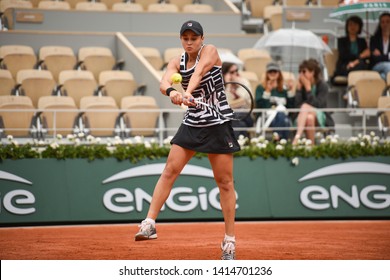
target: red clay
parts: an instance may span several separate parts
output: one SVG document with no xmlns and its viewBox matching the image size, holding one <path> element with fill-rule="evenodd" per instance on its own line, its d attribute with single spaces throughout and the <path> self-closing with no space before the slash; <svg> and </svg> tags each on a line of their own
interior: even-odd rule
<svg viewBox="0 0 390 280">
<path fill-rule="evenodd" d="M 0 228 L 0 259 L 28 260 L 32 259 L 49 260 L 80 260 L 84 259 L 99 260 L 139 260 L 143 259 L 172 260 L 199 260 L 220 259 L 220 243 L 223 236 L 224 228 L 223 223 L 161 223 L 157 225 L 158 239 L 148 241 L 134 242 L 134 235 L 138 229 L 137 225 L 104 225 L 82 226 L 28 227 Z M 237 251 L 237 259 L 250 260 L 390 260 L 390 221 L 385 221 L 302 221 L 280 222 L 237 222 L 236 227 Z"/>
</svg>

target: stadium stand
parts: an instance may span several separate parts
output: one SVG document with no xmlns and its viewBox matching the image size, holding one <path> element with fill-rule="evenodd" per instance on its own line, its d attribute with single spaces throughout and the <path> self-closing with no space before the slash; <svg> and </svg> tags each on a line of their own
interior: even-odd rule
<svg viewBox="0 0 390 280">
<path fill-rule="evenodd" d="M 76 10 L 87 11 L 106 11 L 107 9 L 107 8 L 106 4 L 99 2 L 78 2 L 75 7 Z"/>
<path fill-rule="evenodd" d="M 32 47 L 24 45 L 5 45 L 0 47 L 0 61 L 1 59 L 0 66 L 4 69 L 8 69 L 11 73 L 15 80 L 18 71 L 24 69 L 33 69 L 37 62 L 37 58 L 34 51 Z"/>
<path fill-rule="evenodd" d="M 72 97 L 66 96 L 42 96 L 38 102 L 38 108 L 41 112 L 41 119 L 42 125 L 46 132 L 46 135 L 55 135 L 59 134 L 64 135 L 72 134 L 74 131 L 75 122 L 78 115 L 78 109 Z"/>
<path fill-rule="evenodd" d="M 179 12 L 179 8 L 174 4 L 164 3 L 158 3 L 156 4 L 149 4 L 147 10 L 149 12 L 153 12 L 170 13 L 175 13 Z"/>
<path fill-rule="evenodd" d="M 116 3 L 112 5 L 112 9 L 113 11 L 132 12 L 143 12 L 144 10 L 143 6 L 141 4 L 137 3 L 125 2 L 127 3 L 119 2 L 121 3 Z"/>
<path fill-rule="evenodd" d="M 81 69 L 90 71 L 94 74 L 95 80 L 98 80 L 100 72 L 107 70 L 113 70 L 116 64 L 115 58 L 112 53 L 112 52 L 109 48 L 101 47 L 80 47 L 78 54 L 78 58 L 79 64 Z"/>
<path fill-rule="evenodd" d="M 0 96 L 0 129 L 1 135 L 12 135 L 18 137 L 30 137 L 34 131 L 30 130 L 32 123 L 34 114 L 33 110 L 35 109 L 31 100 L 28 96 L 16 96 L 10 95 L 8 96 Z M 19 111 L 1 111 L 4 110 L 10 110 L 17 110 Z"/>
<path fill-rule="evenodd" d="M 279 5 L 272 5 L 264 7 L 264 27 L 265 31 L 264 33 L 268 32 L 268 30 L 276 30 L 281 28 L 282 27 L 282 23 L 283 7 Z"/>
<path fill-rule="evenodd" d="M 40 1 L 38 4 L 38 8 L 41 9 L 45 9 L 62 10 L 70 10 L 71 8 L 70 4 L 68 2 L 58 1 Z"/>
<path fill-rule="evenodd" d="M 122 0 L 99 0 L 99 2 L 105 4 L 107 8 L 107 9 L 112 10 L 113 5 L 116 4 L 120 3 L 124 3 L 124 1 Z"/>
<path fill-rule="evenodd" d="M 143 9 L 146 11 L 147 10 L 149 5 L 152 4 L 157 4 L 161 1 L 159 0 L 134 0 L 133 2 L 137 3 L 143 6 Z"/>
<path fill-rule="evenodd" d="M 214 10 L 212 6 L 207 4 L 187 4 L 182 7 L 182 11 L 188 13 L 210 13 L 214 12 Z"/>
<path fill-rule="evenodd" d="M 156 70 L 161 70 L 161 69 L 163 66 L 164 62 L 159 50 L 157 48 L 147 47 L 138 47 L 137 49 Z"/>
<path fill-rule="evenodd" d="M 94 92 L 97 87 L 97 83 L 93 76 L 92 72 L 85 70 L 65 70 L 59 73 L 59 83 L 62 87 L 61 89 L 62 95 L 69 96 L 73 98 L 79 108 L 81 98 L 85 96 L 93 96 Z"/>
<path fill-rule="evenodd" d="M 118 107 L 120 107 L 121 101 L 123 97 L 134 95 L 137 90 L 137 83 L 134 78 L 132 73 L 128 71 L 118 71 L 112 70 L 114 71 L 104 71 L 100 73 L 99 80 L 99 86 L 101 86 L 103 94 L 111 97 L 115 100 Z"/>
<path fill-rule="evenodd" d="M 130 131 L 129 136 L 155 136 L 157 129 L 159 115 L 157 103 L 154 97 L 148 96 L 131 96 L 122 98 L 121 105 L 121 109 L 126 110 L 143 110 L 139 112 L 125 112 L 123 117 L 126 125 Z M 149 110 L 155 110 L 150 112 Z"/>
<path fill-rule="evenodd" d="M 95 136 L 105 136 L 110 137 L 114 136 L 115 132 L 115 125 L 118 118 L 118 107 L 113 97 L 109 96 L 83 96 L 80 101 L 80 109 L 84 112 L 82 116 L 83 123 L 86 130 L 90 135 Z M 107 111 L 99 111 L 100 110 L 109 110 Z"/>
<path fill-rule="evenodd" d="M 11 95 L 11 93 L 13 89 L 15 86 L 15 80 L 14 80 L 10 71 L 6 69 L 0 69 L 0 85 L 1 83 L 0 90 L 0 95 Z"/>
<path fill-rule="evenodd" d="M 180 11 L 187 12 L 184 10 L 184 6 L 188 5 L 193 4 L 194 0 L 169 0 L 165 1 L 171 4 L 175 4 L 178 7 Z"/>
<path fill-rule="evenodd" d="M 358 99 L 356 87 L 357 82 L 361 80 L 368 80 L 372 81 L 376 80 L 381 79 L 379 73 L 375 71 L 367 70 L 361 70 L 357 71 L 349 72 L 348 77 L 348 85 L 347 90 L 348 102 L 348 106 L 351 107 L 357 107 L 359 102 Z M 365 83 L 360 84 L 364 86 Z M 384 87 L 383 85 L 382 90 L 383 92 Z"/>
<path fill-rule="evenodd" d="M 77 4 L 81 2 L 85 2 L 88 0 L 64 0 L 64 1 L 69 3 L 72 9 L 75 9 Z"/>
<path fill-rule="evenodd" d="M 73 70 L 77 63 L 77 59 L 72 49 L 72 48 L 64 46 L 42 46 L 39 51 L 39 64 L 42 69 L 49 70 L 52 74 L 57 83 L 59 79 L 59 73 L 64 70 Z"/>
<path fill-rule="evenodd" d="M 25 95 L 31 98 L 34 107 L 38 107 L 38 101 L 41 96 L 47 96 L 51 95 L 56 86 L 56 83 L 50 71 L 46 70 L 29 69 L 20 70 L 17 74 L 17 83 L 20 87 L 19 91 L 21 95 Z"/>
<path fill-rule="evenodd" d="M 265 71 L 266 67 L 267 64 L 272 61 L 272 59 L 270 55 L 267 51 L 250 48 L 245 48 L 247 49 L 240 49 L 237 54 L 239 58 L 243 61 L 244 66 L 244 70 L 247 71 L 255 72 L 258 77 L 259 81 L 261 79 L 262 75 Z"/>
</svg>

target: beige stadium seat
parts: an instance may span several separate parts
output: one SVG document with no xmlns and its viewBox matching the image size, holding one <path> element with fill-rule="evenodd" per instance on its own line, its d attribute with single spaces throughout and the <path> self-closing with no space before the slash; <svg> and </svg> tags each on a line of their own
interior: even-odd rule
<svg viewBox="0 0 390 280">
<path fill-rule="evenodd" d="M 90 71 L 94 74 L 95 80 L 98 80 L 100 72 L 108 70 L 113 70 L 116 62 L 111 50 L 105 47 L 82 47 L 79 49 L 78 56 L 79 64 L 81 65 L 81 69 Z"/>
<path fill-rule="evenodd" d="M 0 96 L 0 125 L 4 135 L 10 135 L 18 137 L 26 137 L 30 135 L 30 127 L 33 119 L 34 111 L 30 111 L 35 109 L 32 102 L 30 98 L 26 96 L 10 96 Z M 9 109 L 13 110 L 17 109 L 19 111 L 7 112 L 1 110 L 7 110 Z"/>
<path fill-rule="evenodd" d="M 382 134 L 383 137 L 386 137 L 386 133 L 389 131 L 390 127 L 390 96 L 380 96 L 378 100 L 378 126 L 379 130 Z"/>
<path fill-rule="evenodd" d="M 332 49 L 332 53 L 325 53 L 324 56 L 324 60 L 325 64 L 328 74 L 329 78 L 333 77 L 333 84 L 336 85 L 341 85 L 343 86 L 348 84 L 348 78 L 344 76 L 338 76 L 332 77 L 334 76 L 338 59 L 339 53 L 338 49 Z"/>
<path fill-rule="evenodd" d="M 81 99 L 80 104 L 80 109 L 84 111 L 83 118 L 83 122 L 85 126 L 89 131 L 90 135 L 95 136 L 105 136 L 109 137 L 115 135 L 115 129 L 116 121 L 118 117 L 119 113 L 118 107 L 113 97 L 107 96 L 86 96 Z M 87 110 L 109 110 L 107 111 L 89 111 Z"/>
<path fill-rule="evenodd" d="M 283 5 L 286 6 L 290 6 L 288 7 L 295 6 L 306 6 L 308 2 L 308 0 L 283 0 Z"/>
<path fill-rule="evenodd" d="M 164 63 L 165 67 L 169 62 L 172 59 L 177 56 L 179 56 L 184 52 L 183 48 L 179 48 L 173 47 L 174 48 L 169 48 L 165 49 L 163 56 Z"/>
<path fill-rule="evenodd" d="M 48 70 L 52 73 L 54 78 L 57 83 L 59 78 L 59 73 L 64 70 L 73 70 L 77 63 L 77 59 L 71 47 L 63 46 L 44 46 L 40 48 L 39 54 L 39 58 L 42 68 Z"/>
<path fill-rule="evenodd" d="M 21 92 L 25 95 L 31 98 L 31 99 L 35 108 L 38 106 L 38 101 L 41 96 L 47 96 L 51 95 L 56 86 L 56 83 L 50 71 L 46 70 L 28 69 L 20 70 L 17 74 L 17 84 L 20 85 Z"/>
<path fill-rule="evenodd" d="M 247 71 L 240 71 L 240 75 L 249 81 L 249 82 L 251 86 L 251 92 L 254 98 L 255 98 L 255 94 L 257 86 L 260 84 L 260 80 L 258 78 L 256 73 L 255 72 Z"/>
<path fill-rule="evenodd" d="M 11 73 L 15 80 L 18 71 L 24 69 L 33 69 L 37 62 L 37 58 L 34 51 L 32 47 L 23 45 L 2 45 L 0 49 L 1 69 L 2 68 L 8 69 Z"/>
<path fill-rule="evenodd" d="M 85 96 L 93 96 L 94 92 L 97 87 L 97 83 L 93 76 L 92 72 L 84 70 L 65 70 L 60 73 L 59 78 L 59 84 L 62 85 L 62 91 L 64 95 L 72 97 L 76 103 L 77 106 L 79 106 L 81 98 Z"/>
<path fill-rule="evenodd" d="M 14 80 L 10 71 L 6 69 L 0 69 L 0 95 L 11 95 L 12 90 L 15 86 L 15 80 Z"/>
<path fill-rule="evenodd" d="M 252 57 L 261 56 L 270 56 L 269 52 L 265 50 L 261 50 L 253 48 L 241 48 L 243 49 L 239 49 L 237 53 L 238 58 L 243 61 L 248 58 Z"/>
<path fill-rule="evenodd" d="M 273 5 L 274 1 L 275 0 L 246 0 L 246 5 L 251 13 L 251 18 L 259 18 L 263 19 L 264 17 L 264 8 L 267 6 Z"/>
<path fill-rule="evenodd" d="M 41 9 L 60 10 L 70 10 L 71 8 L 69 3 L 68 2 L 60 1 L 40 1 L 38 5 L 38 8 Z"/>
<path fill-rule="evenodd" d="M 358 71 L 353 71 L 348 74 L 347 83 L 347 91 L 348 101 L 347 103 L 349 107 L 354 107 L 358 106 L 358 102 L 356 92 L 356 84 L 359 80 L 364 79 L 370 79 L 374 80 L 381 79 L 380 75 L 378 72 L 369 70 L 360 70 Z"/>
<path fill-rule="evenodd" d="M 320 1 L 320 5 L 323 7 L 337 7 L 339 5 L 340 1 L 341 0 L 317 0 L 317 2 Z"/>
<path fill-rule="evenodd" d="M 76 4 L 75 9 L 75 10 L 90 11 L 106 11 L 107 9 L 107 8 L 106 4 L 98 2 L 80 2 Z"/>
<path fill-rule="evenodd" d="M 121 3 L 123 3 L 123 0 L 99 0 L 100 3 L 104 3 L 106 5 L 107 9 L 111 10 L 114 4 Z"/>
<path fill-rule="evenodd" d="M 149 5 L 152 4 L 156 4 L 160 2 L 160 0 L 135 0 L 132 2 L 134 2 L 143 6 L 143 9 L 146 11 L 147 10 Z"/>
<path fill-rule="evenodd" d="M 122 3 L 117 3 L 113 4 L 112 9 L 114 11 L 132 12 L 143 12 L 144 10 L 143 6 L 141 4 L 137 3 L 132 3 L 130 2 L 126 3 L 120 2 Z"/>
<path fill-rule="evenodd" d="M 186 13 L 210 13 L 214 12 L 214 8 L 211 5 L 207 4 L 187 4 L 183 6 L 182 11 Z"/>
<path fill-rule="evenodd" d="M 71 9 L 75 9 L 75 6 L 76 8 L 77 3 L 84 2 L 88 2 L 88 0 L 63 0 L 66 2 L 70 4 L 71 8 Z"/>
<path fill-rule="evenodd" d="M 282 21 L 283 7 L 279 5 L 269 5 L 271 6 L 266 6 L 264 9 L 264 14 L 265 26 L 267 29 L 269 24 L 271 26 L 271 30 L 276 30 L 282 28 Z"/>
<path fill-rule="evenodd" d="M 169 0 L 168 2 L 172 4 L 175 4 L 178 8 L 179 10 L 184 12 L 184 10 L 183 9 L 185 5 L 189 4 L 193 4 L 194 1 L 192 0 Z"/>
<path fill-rule="evenodd" d="M 157 48 L 147 47 L 138 47 L 137 49 L 148 62 L 152 65 L 154 69 L 159 70 L 163 67 L 164 62 L 159 50 Z"/>
<path fill-rule="evenodd" d="M 358 108 L 376 108 L 378 104 L 378 100 L 382 93 L 385 87 L 385 83 L 383 79 L 379 78 L 366 78 L 362 77 L 356 82 L 354 90 L 354 95 L 358 104 Z"/>
<path fill-rule="evenodd" d="M 137 89 L 137 84 L 131 72 L 127 71 L 116 71 L 104 71 L 100 73 L 99 80 L 99 86 L 103 86 L 103 93 L 108 96 L 110 96 L 114 98 L 118 107 L 120 107 L 121 101 L 123 97 L 130 96 L 134 95 L 134 94 Z"/>
<path fill-rule="evenodd" d="M 246 71 L 248 71 L 255 72 L 258 77 L 259 80 L 261 80 L 262 74 L 265 73 L 266 65 L 273 60 L 267 51 L 249 48 L 243 48 L 245 49 L 240 49 L 238 52 L 238 56 L 243 62 L 245 72 Z"/>
<path fill-rule="evenodd" d="M 178 7 L 174 4 L 164 3 L 158 3 L 156 4 L 149 4 L 147 10 L 149 12 L 168 13 L 175 13 L 179 12 L 179 11 Z"/>
<path fill-rule="evenodd" d="M 73 133 L 73 129 L 78 113 L 78 109 L 72 97 L 66 96 L 44 96 L 39 99 L 38 104 L 38 109 L 42 112 L 41 115 L 43 127 L 47 130 L 47 135 L 55 135 L 60 134 L 64 136 Z"/>
<path fill-rule="evenodd" d="M 131 96 L 122 98 L 121 109 L 126 110 L 142 110 L 142 112 L 126 112 L 124 115 L 125 122 L 127 126 L 130 130 L 130 136 L 155 136 L 157 130 L 159 114 L 156 99 L 150 96 Z"/>
</svg>

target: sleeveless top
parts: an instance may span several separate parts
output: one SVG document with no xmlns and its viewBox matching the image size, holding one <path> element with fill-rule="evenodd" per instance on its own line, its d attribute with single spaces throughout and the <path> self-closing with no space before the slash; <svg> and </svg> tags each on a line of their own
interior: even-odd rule
<svg viewBox="0 0 390 280">
<path fill-rule="evenodd" d="M 231 117 L 233 116 L 233 112 L 228 103 L 224 90 L 224 85 L 221 66 L 215 66 L 203 76 L 199 85 L 192 93 L 193 97 L 197 98 L 201 97 L 203 102 L 217 107 L 224 116 Z M 223 118 L 212 109 L 206 106 L 198 104 L 197 106 L 188 107 L 183 120 L 183 124 L 195 127 L 204 127 L 221 124 L 230 120 Z M 203 45 L 198 53 L 194 66 L 188 69 L 187 68 L 188 55 L 184 52 L 181 56 L 180 65 L 180 73 L 182 77 L 182 86 L 185 91 L 187 89 L 190 79 L 195 70 L 200 58 L 200 54 L 204 46 Z"/>
</svg>

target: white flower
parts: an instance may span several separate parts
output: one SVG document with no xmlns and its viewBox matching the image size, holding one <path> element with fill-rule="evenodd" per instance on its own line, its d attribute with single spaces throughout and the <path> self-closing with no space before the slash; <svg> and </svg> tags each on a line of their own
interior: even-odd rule
<svg viewBox="0 0 390 280">
<path fill-rule="evenodd" d="M 349 141 L 353 142 L 357 142 L 358 140 L 358 138 L 356 137 L 353 137 L 349 138 Z"/>
<path fill-rule="evenodd" d="M 375 136 L 373 139 L 373 141 L 378 142 L 380 141 L 380 137 L 379 136 Z"/>
<path fill-rule="evenodd" d="M 12 135 L 8 135 L 7 137 L 8 141 L 12 141 L 13 140 L 13 136 Z"/>
<path fill-rule="evenodd" d="M 317 132 L 315 137 L 318 139 L 322 138 L 323 136 L 324 135 L 320 132 Z"/>
<path fill-rule="evenodd" d="M 38 143 L 38 145 L 42 146 L 46 144 L 45 143 L 43 140 L 39 140 Z"/>
<path fill-rule="evenodd" d="M 240 136 L 238 140 L 237 140 L 240 146 L 243 147 L 245 145 L 246 141 L 246 139 L 244 138 L 240 138 Z"/>
<path fill-rule="evenodd" d="M 94 142 L 92 141 L 96 138 L 94 136 L 90 135 L 89 134 L 86 138 L 87 141 L 90 142 Z"/>
<path fill-rule="evenodd" d="M 366 145 L 364 142 L 360 142 L 360 146 L 363 147 Z"/>
<path fill-rule="evenodd" d="M 68 133 L 67 138 L 69 141 L 73 141 L 75 138 L 76 137 L 72 134 L 69 134 Z"/>
<path fill-rule="evenodd" d="M 264 142 L 265 141 L 265 137 L 263 136 L 259 136 L 258 138 L 259 142 Z"/>
<path fill-rule="evenodd" d="M 110 142 L 108 142 L 106 143 L 107 147 L 111 147 L 112 145 L 112 143 Z"/>
<path fill-rule="evenodd" d="M 371 131 L 370 134 L 371 137 L 375 137 L 375 135 L 376 135 L 374 131 Z"/>
<path fill-rule="evenodd" d="M 166 145 L 170 145 L 171 139 L 172 141 L 173 136 L 170 136 L 168 137 L 163 140 L 163 144 Z"/>
<path fill-rule="evenodd" d="M 320 141 L 321 145 L 322 144 L 326 143 L 326 139 L 322 138 Z"/>
<path fill-rule="evenodd" d="M 157 143 L 157 139 L 153 138 L 150 140 L 151 144 L 156 144 Z"/>
<path fill-rule="evenodd" d="M 277 132 L 273 132 L 273 139 L 279 139 L 279 134 Z"/>
<path fill-rule="evenodd" d="M 259 138 L 253 137 L 255 138 L 251 138 L 250 142 L 255 145 L 259 142 Z"/>
<path fill-rule="evenodd" d="M 339 143 L 338 142 L 337 138 L 332 138 L 331 141 L 331 143 L 335 144 Z"/>
<path fill-rule="evenodd" d="M 143 137 L 139 136 L 135 136 L 134 139 L 135 143 L 137 144 L 141 144 L 143 141 Z"/>
<path fill-rule="evenodd" d="M 362 138 L 362 134 L 360 132 L 358 135 L 358 138 Z"/>
<path fill-rule="evenodd" d="M 146 146 L 144 147 L 148 149 L 152 148 L 152 146 L 149 141 L 145 141 L 144 146 Z"/>
<path fill-rule="evenodd" d="M 287 140 L 285 139 L 281 139 L 280 142 L 281 145 L 286 145 L 287 144 Z"/>
<path fill-rule="evenodd" d="M 82 138 L 86 135 L 82 132 L 80 132 L 76 135 L 80 138 Z"/>
<path fill-rule="evenodd" d="M 76 138 L 75 141 L 75 145 L 77 145 L 75 146 L 80 145 L 81 141 L 80 139 Z"/>
<path fill-rule="evenodd" d="M 57 134 L 56 137 L 59 141 L 60 140 L 64 137 L 60 134 Z"/>
<path fill-rule="evenodd" d="M 292 162 L 293 165 L 296 166 L 299 164 L 299 158 L 298 157 L 294 157 L 291 162 Z"/>
<path fill-rule="evenodd" d="M 95 143 L 98 143 L 96 144 L 101 143 L 101 138 L 100 137 L 96 137 L 95 139 Z"/>
<path fill-rule="evenodd" d="M 276 150 L 282 150 L 285 148 L 281 145 L 280 144 L 276 145 Z"/>
<path fill-rule="evenodd" d="M 13 145 L 18 146 L 19 146 L 19 144 L 17 140 L 13 140 L 12 143 Z"/>
<path fill-rule="evenodd" d="M 264 149 L 268 146 L 264 143 L 257 143 L 256 146 L 261 149 Z"/>
<path fill-rule="evenodd" d="M 128 145 L 132 145 L 133 143 L 131 139 L 130 138 L 126 138 L 124 141 L 124 144 Z"/>
<path fill-rule="evenodd" d="M 51 148 L 56 149 L 60 146 L 59 145 L 57 142 L 52 142 L 50 145 Z"/>
<path fill-rule="evenodd" d="M 308 139 L 306 139 L 305 144 L 307 146 L 311 146 L 312 144 L 312 140 Z"/>
</svg>

